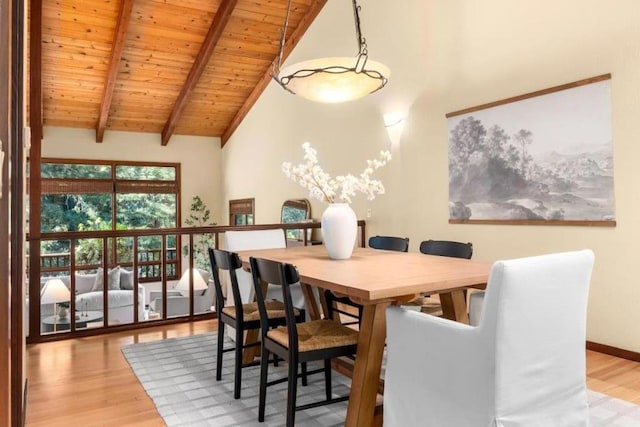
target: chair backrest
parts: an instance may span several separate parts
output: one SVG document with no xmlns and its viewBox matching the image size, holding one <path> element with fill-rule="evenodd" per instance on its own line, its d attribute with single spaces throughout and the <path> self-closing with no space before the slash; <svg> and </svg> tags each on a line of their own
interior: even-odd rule
<svg viewBox="0 0 640 427">
<path fill-rule="evenodd" d="M 232 252 L 247 250 L 274 249 L 281 248 L 286 248 L 285 234 L 283 229 L 272 229 L 268 230 L 225 231 L 225 250 Z M 252 301 L 254 295 L 251 274 L 241 269 L 236 272 L 242 301 L 246 303 Z"/>
<path fill-rule="evenodd" d="M 274 249 L 275 248 L 286 248 L 285 234 L 283 229 L 272 229 L 268 230 L 225 231 L 225 250 L 232 252 L 247 250 Z"/>
<path fill-rule="evenodd" d="M 587 299 L 594 259 L 593 251 L 584 250 L 496 262 L 493 266 L 489 278 L 482 315 L 478 328 L 485 342 L 492 343 L 495 353 L 495 403 L 498 416 L 507 414 L 516 425 L 532 425 L 537 407 L 557 397 L 565 407 L 573 405 L 578 407 L 586 402 L 585 350 Z M 518 414 L 517 419 L 511 418 L 513 414 Z"/>
<path fill-rule="evenodd" d="M 405 238 L 390 236 L 381 236 L 378 235 L 370 237 L 370 238 L 368 243 L 370 247 L 376 249 L 389 250 L 401 252 L 408 252 L 409 244 L 409 238 Z"/>
<path fill-rule="evenodd" d="M 442 240 L 427 240 L 420 243 L 420 252 L 424 254 L 443 256 L 467 259 L 471 259 L 473 252 L 473 246 L 471 242 L 466 243 Z"/>
<path fill-rule="evenodd" d="M 264 282 L 282 287 L 283 299 L 285 310 L 285 317 L 289 340 L 289 349 L 298 349 L 298 340 L 297 329 L 295 319 L 294 307 L 291 296 L 290 286 L 299 282 L 299 275 L 296 267 L 291 264 L 277 262 L 260 258 L 251 257 L 250 262 L 254 288 L 259 309 L 262 335 L 264 337 L 269 329 L 267 312 L 265 304 L 265 296 L 262 291 L 261 283 Z"/>
<path fill-rule="evenodd" d="M 229 272 L 230 282 L 234 307 L 236 308 L 236 314 L 238 321 L 242 322 L 242 300 L 237 279 L 236 270 L 242 267 L 242 263 L 238 254 L 212 248 L 208 249 L 211 266 L 212 275 L 214 283 L 216 295 L 215 301 L 216 313 L 220 314 L 224 306 L 224 298 L 220 279 L 219 270 L 224 270 Z"/>
</svg>

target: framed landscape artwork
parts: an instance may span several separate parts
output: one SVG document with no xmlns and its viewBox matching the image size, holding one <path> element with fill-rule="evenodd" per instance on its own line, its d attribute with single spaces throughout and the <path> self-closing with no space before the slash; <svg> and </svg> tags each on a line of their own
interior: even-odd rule
<svg viewBox="0 0 640 427">
<path fill-rule="evenodd" d="M 534 224 L 615 226 L 613 157 L 611 131 L 610 74 L 600 76 L 447 114 L 449 137 L 449 223 Z"/>
</svg>

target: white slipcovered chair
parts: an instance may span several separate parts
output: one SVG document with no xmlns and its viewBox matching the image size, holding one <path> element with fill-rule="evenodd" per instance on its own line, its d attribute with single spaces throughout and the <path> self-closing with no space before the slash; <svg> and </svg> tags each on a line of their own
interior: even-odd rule
<svg viewBox="0 0 640 427">
<path fill-rule="evenodd" d="M 272 229 L 268 230 L 225 231 L 225 250 L 232 252 L 236 252 L 246 250 L 254 250 L 286 248 L 285 233 L 283 229 Z M 253 286 L 253 279 L 251 273 L 242 268 L 236 270 L 241 299 L 243 304 L 254 301 L 255 297 L 255 292 Z M 291 294 L 293 305 L 299 308 L 305 307 L 304 295 L 299 284 L 291 286 Z M 281 300 L 283 299 L 281 286 L 269 285 L 265 297 L 266 300 Z M 234 333 L 233 328 L 228 327 L 228 335 L 234 339 Z"/>
<path fill-rule="evenodd" d="M 493 265 L 488 282 L 483 312 L 477 328 L 393 306 L 387 310 L 387 364 L 385 377 L 384 414 L 384 427 L 404 426 L 454 426 L 458 427 L 503 426 L 589 426 L 585 365 L 586 313 L 588 293 L 594 257 L 590 250 L 584 250 L 497 262 Z"/>
</svg>

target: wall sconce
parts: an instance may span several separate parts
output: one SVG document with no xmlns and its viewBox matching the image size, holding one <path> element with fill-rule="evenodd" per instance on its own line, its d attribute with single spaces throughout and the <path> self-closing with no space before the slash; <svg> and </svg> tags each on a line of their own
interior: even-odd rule
<svg viewBox="0 0 640 427">
<path fill-rule="evenodd" d="M 383 115 L 384 123 L 386 129 L 390 140 L 393 146 L 399 143 L 406 121 L 406 115 L 403 113 L 395 112 L 393 113 L 386 113 Z"/>
</svg>

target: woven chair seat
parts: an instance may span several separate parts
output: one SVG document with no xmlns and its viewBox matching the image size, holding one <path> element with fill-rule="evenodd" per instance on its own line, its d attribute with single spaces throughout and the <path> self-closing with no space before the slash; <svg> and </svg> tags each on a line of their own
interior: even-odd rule
<svg viewBox="0 0 640 427">
<path fill-rule="evenodd" d="M 418 310 L 424 313 L 436 316 L 442 316 L 442 309 L 440 300 L 438 295 L 433 295 L 429 297 L 425 297 L 421 296 L 413 300 L 403 304 L 403 306 L 414 307 Z"/>
<path fill-rule="evenodd" d="M 284 304 L 280 301 L 273 300 L 271 301 L 265 301 L 268 318 L 272 319 L 277 318 L 285 318 L 285 311 Z M 242 304 L 244 321 L 255 321 L 259 320 L 260 316 L 257 303 L 253 302 L 252 303 Z M 223 308 L 222 312 L 227 315 L 235 319 L 236 317 L 236 309 L 232 306 L 228 306 Z M 301 312 L 297 309 L 294 309 L 294 315 L 298 316 Z"/>
<path fill-rule="evenodd" d="M 331 320 L 316 320 L 297 324 L 299 352 L 306 352 L 341 346 L 356 345 L 358 338 L 358 332 L 350 328 L 346 327 L 335 321 Z M 267 336 L 281 345 L 287 348 L 289 341 L 287 327 L 279 327 L 268 332 Z"/>
</svg>

